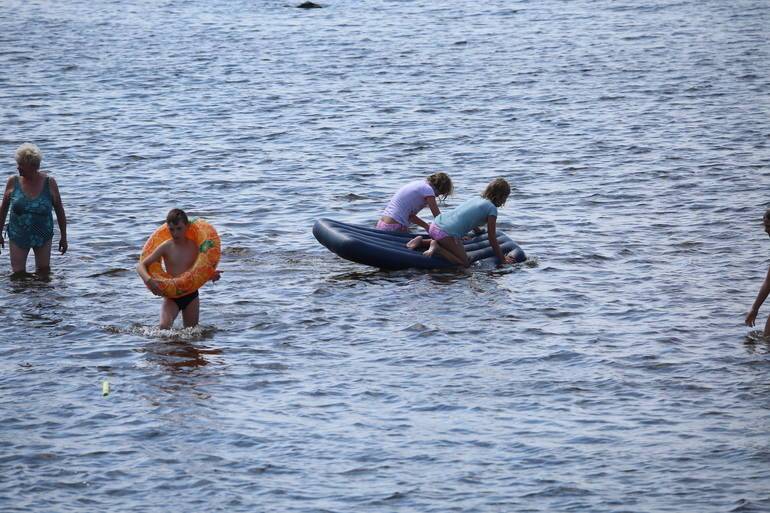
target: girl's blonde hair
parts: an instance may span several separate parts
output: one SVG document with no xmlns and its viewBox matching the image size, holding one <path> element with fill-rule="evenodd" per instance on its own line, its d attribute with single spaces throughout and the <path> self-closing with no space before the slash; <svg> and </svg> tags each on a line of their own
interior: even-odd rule
<svg viewBox="0 0 770 513">
<path fill-rule="evenodd" d="M 18 147 L 15 153 L 15 159 L 18 165 L 29 164 L 39 168 L 42 160 L 42 152 L 36 145 L 29 143 L 25 143 Z"/>
<path fill-rule="evenodd" d="M 453 192 L 453 185 L 451 179 L 446 173 L 440 172 L 431 175 L 427 178 L 427 182 L 431 185 L 441 199 L 444 199 Z"/>
<path fill-rule="evenodd" d="M 490 182 L 482 194 L 483 197 L 491 201 L 496 207 L 500 207 L 504 205 L 510 193 L 510 187 L 507 181 L 502 178 L 497 178 Z"/>
</svg>

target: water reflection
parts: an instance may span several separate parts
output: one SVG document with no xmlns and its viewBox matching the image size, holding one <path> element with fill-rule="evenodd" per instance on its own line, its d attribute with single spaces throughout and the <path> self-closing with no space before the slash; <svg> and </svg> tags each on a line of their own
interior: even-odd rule
<svg viewBox="0 0 770 513">
<path fill-rule="evenodd" d="M 327 282 L 346 282 L 351 281 L 369 283 L 397 283 L 423 276 L 440 283 L 450 283 L 461 279 L 466 278 L 472 274 L 472 269 L 455 268 L 432 270 L 414 270 L 416 269 L 390 271 L 381 269 L 374 269 L 368 268 L 372 270 L 353 271 L 332 275 L 327 278 Z"/>
<path fill-rule="evenodd" d="M 764 336 L 763 330 L 751 330 L 745 337 L 744 342 L 744 346 L 749 354 L 770 354 L 770 338 Z"/>
<path fill-rule="evenodd" d="M 221 349 L 215 348 L 199 347 L 186 340 L 177 340 L 173 341 L 158 341 L 149 343 L 145 345 L 144 350 L 147 360 L 152 363 L 173 371 L 188 369 L 193 369 L 206 366 L 211 363 L 210 359 L 211 355 L 218 355 L 222 354 Z"/>
<path fill-rule="evenodd" d="M 12 286 L 11 291 L 12 293 L 21 292 L 27 289 L 46 288 L 45 285 L 50 284 L 53 279 L 53 274 L 50 272 L 34 273 L 29 273 L 25 271 L 20 271 L 15 273 L 10 273 L 9 278 Z"/>
<path fill-rule="evenodd" d="M 367 268 L 368 270 L 346 272 L 329 276 L 326 281 L 331 282 L 345 282 L 349 281 L 370 283 L 374 283 L 382 281 L 389 282 L 393 282 L 398 281 L 408 274 L 415 271 L 390 271 L 378 269 Z"/>
<path fill-rule="evenodd" d="M 135 351 L 145 354 L 146 361 L 154 366 L 176 371 L 180 369 L 194 369 L 204 367 L 212 363 L 212 356 L 223 354 L 221 349 L 208 347 L 202 344 L 201 341 L 211 339 L 217 331 L 216 327 L 199 325 L 194 327 L 184 328 L 161 329 L 156 326 L 147 326 L 139 324 L 135 324 L 127 328 L 109 325 L 102 327 L 105 331 L 116 334 L 131 334 L 149 338 L 151 340 Z"/>
<path fill-rule="evenodd" d="M 67 319 L 66 311 L 68 307 L 68 303 L 66 295 L 66 282 L 60 277 L 49 273 L 41 275 L 33 273 L 8 274 L 8 281 L 0 281 L 0 309 L 8 308 L 7 317 L 16 319 L 17 325 L 32 329 L 39 328 L 51 329 L 59 326 L 56 330 L 50 332 L 49 335 L 59 334 L 62 327 Z"/>
</svg>

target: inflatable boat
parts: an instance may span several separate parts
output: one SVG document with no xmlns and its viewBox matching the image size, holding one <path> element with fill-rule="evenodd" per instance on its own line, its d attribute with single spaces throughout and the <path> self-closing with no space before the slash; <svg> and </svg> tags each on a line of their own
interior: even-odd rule
<svg viewBox="0 0 770 513">
<path fill-rule="evenodd" d="M 329 219 L 323 218 L 316 221 L 313 227 L 313 234 L 320 243 L 337 255 L 351 261 L 383 269 L 394 270 L 410 268 L 431 269 L 453 268 L 457 265 L 438 257 L 425 257 L 421 251 L 408 249 L 405 244 L 417 235 L 429 238 L 427 234 L 388 232 L 364 226 L 344 223 Z M 462 241 L 471 262 L 489 261 L 493 263 L 496 259 L 486 233 Z M 503 253 L 511 255 L 517 263 L 527 259 L 523 250 L 507 236 L 498 232 L 497 239 Z"/>
</svg>

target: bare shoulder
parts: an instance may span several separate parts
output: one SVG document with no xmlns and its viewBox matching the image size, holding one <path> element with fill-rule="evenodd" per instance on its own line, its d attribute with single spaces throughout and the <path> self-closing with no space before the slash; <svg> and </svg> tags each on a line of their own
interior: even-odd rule
<svg viewBox="0 0 770 513">
<path fill-rule="evenodd" d="M 148 255 L 142 258 L 141 263 L 147 265 L 148 265 L 161 259 L 162 258 L 167 258 L 170 241 L 165 241 L 160 244 Z"/>
<path fill-rule="evenodd" d="M 172 241 L 170 240 L 166 240 L 160 244 L 154 249 L 153 254 L 157 255 L 158 256 L 166 256 L 168 253 L 170 246 L 171 248 Z"/>
<path fill-rule="evenodd" d="M 60 206 L 62 205 L 61 197 L 57 182 L 53 176 L 47 175 L 48 182 L 50 191 L 54 201 L 55 205 Z"/>
<path fill-rule="evenodd" d="M 16 175 L 12 175 L 8 177 L 5 189 L 3 194 L 4 200 L 9 199 L 11 195 L 15 185 L 15 179 Z"/>
</svg>

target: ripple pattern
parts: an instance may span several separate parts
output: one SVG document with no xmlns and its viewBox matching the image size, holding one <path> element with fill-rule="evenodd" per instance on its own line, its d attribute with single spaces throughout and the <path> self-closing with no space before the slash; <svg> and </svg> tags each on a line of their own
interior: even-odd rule
<svg viewBox="0 0 770 513">
<path fill-rule="evenodd" d="M 770 511 L 770 342 L 741 324 L 766 272 L 768 242 L 761 225 L 770 177 L 770 6 L 764 1 L 477 1 L 327 0 L 321 9 L 297 9 L 284 0 L 8 2 L 0 6 L 0 149 L 11 175 L 15 147 L 28 140 L 43 148 L 45 169 L 57 177 L 68 214 L 70 251 L 54 258 L 51 280 L 0 278 L 0 509 L 5 512 L 168 511 L 170 496 L 179 510 L 242 512 L 586 512 Z M 319 216 L 372 224 L 391 193 L 404 182 L 440 170 L 448 172 L 457 186 L 448 207 L 477 194 L 492 177 L 505 176 L 515 189 L 498 223 L 531 257 L 523 266 L 445 272 L 381 272 L 341 260 L 316 243 L 309 230 Z M 202 290 L 201 328 L 156 330 L 158 305 L 132 270 L 143 243 L 174 205 L 213 222 L 223 239 L 223 280 Z"/>
</svg>

